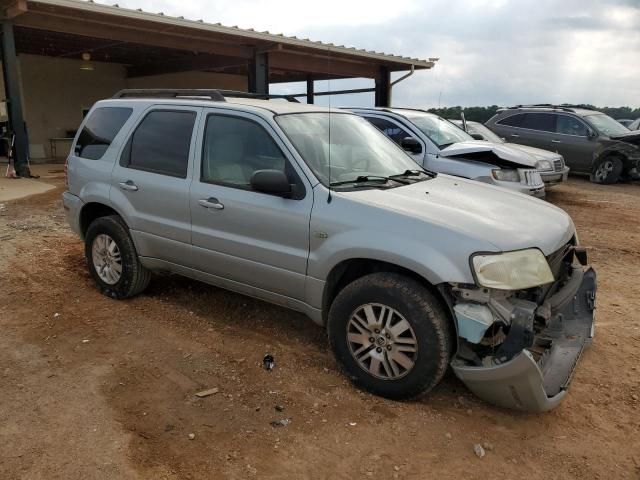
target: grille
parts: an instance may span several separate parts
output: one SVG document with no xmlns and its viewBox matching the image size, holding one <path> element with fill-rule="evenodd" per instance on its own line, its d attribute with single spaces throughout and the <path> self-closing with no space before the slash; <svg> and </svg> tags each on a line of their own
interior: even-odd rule
<svg viewBox="0 0 640 480">
<path fill-rule="evenodd" d="M 564 163 L 562 158 L 561 158 L 554 160 L 554 171 L 559 172 L 560 170 L 561 172 L 564 167 Z"/>
<path fill-rule="evenodd" d="M 543 182 L 539 172 L 536 170 L 520 170 L 521 177 L 521 181 L 528 186 L 535 187 L 542 186 Z"/>
</svg>

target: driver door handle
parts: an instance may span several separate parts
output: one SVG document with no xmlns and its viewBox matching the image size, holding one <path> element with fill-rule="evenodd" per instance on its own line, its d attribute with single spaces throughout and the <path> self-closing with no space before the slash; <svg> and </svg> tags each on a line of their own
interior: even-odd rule
<svg viewBox="0 0 640 480">
<path fill-rule="evenodd" d="M 512 134 L 509 136 L 513 137 L 517 137 L 515 138 L 519 137 L 519 134 Z"/>
<path fill-rule="evenodd" d="M 558 144 L 562 143 L 561 142 L 560 140 L 551 140 L 551 143 Z"/>
<path fill-rule="evenodd" d="M 224 209 L 224 205 L 223 204 L 219 202 L 217 198 L 209 197 L 211 198 L 206 199 L 202 199 L 198 200 L 198 204 L 206 208 L 211 209 L 220 210 Z"/>
<path fill-rule="evenodd" d="M 132 180 L 128 180 L 119 183 L 119 187 L 123 190 L 130 191 L 138 191 L 138 187 Z"/>
</svg>

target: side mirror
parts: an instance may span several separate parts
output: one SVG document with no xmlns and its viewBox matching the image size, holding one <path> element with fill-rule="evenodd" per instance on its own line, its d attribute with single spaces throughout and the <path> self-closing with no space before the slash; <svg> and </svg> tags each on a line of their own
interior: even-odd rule
<svg viewBox="0 0 640 480">
<path fill-rule="evenodd" d="M 418 141 L 418 140 L 412 137 L 406 137 L 402 139 L 401 145 L 402 149 L 409 153 L 416 154 L 422 153 L 422 147 Z"/>
<path fill-rule="evenodd" d="M 485 140 L 483 136 L 481 134 L 477 133 L 470 133 L 471 137 L 475 139 L 476 140 Z"/>
<path fill-rule="evenodd" d="M 598 133 L 595 131 L 591 129 L 590 128 L 587 135 L 590 140 L 594 139 L 598 137 Z"/>
<path fill-rule="evenodd" d="M 288 179 L 285 173 L 279 170 L 272 170 L 258 170 L 253 173 L 250 179 L 250 184 L 253 190 L 260 192 L 265 193 L 283 196 L 291 195 L 292 189 Z"/>
</svg>

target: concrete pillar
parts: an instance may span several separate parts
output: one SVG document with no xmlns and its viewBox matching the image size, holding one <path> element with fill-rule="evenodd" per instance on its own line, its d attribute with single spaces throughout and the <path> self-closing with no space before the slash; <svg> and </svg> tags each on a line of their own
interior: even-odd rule
<svg viewBox="0 0 640 480">
<path fill-rule="evenodd" d="M 314 104 L 314 83 L 313 76 L 309 75 L 306 82 L 307 86 L 307 91 L 306 89 L 307 95 L 307 104 Z"/>
<path fill-rule="evenodd" d="M 22 99 L 20 82 L 18 72 L 18 67 L 13 28 L 13 24 L 9 21 L 2 21 L 2 46 L 3 72 L 5 84 L 5 94 L 7 101 L 8 113 L 10 126 L 15 134 L 15 164 L 16 170 L 19 175 L 24 175 L 28 174 L 28 141 L 21 100 Z"/>
<path fill-rule="evenodd" d="M 268 53 L 257 53 L 249 63 L 249 74 L 248 79 L 249 93 L 268 94 L 269 92 L 269 72 Z"/>
<path fill-rule="evenodd" d="M 386 67 L 380 67 L 379 73 L 375 80 L 375 107 L 391 107 L 391 82 L 389 69 Z"/>
</svg>

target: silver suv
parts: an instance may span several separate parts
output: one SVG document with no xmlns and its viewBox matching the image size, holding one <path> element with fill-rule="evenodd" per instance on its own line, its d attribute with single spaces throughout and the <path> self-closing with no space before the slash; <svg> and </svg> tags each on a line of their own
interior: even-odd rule
<svg viewBox="0 0 640 480">
<path fill-rule="evenodd" d="M 349 109 L 374 125 L 405 150 L 420 166 L 433 171 L 454 175 L 487 183 L 542 198 L 546 192 L 540 170 L 547 169 L 547 161 L 541 161 L 522 151 L 502 144 L 476 140 L 461 128 L 449 121 L 432 113 L 417 109 L 397 108 L 360 108 Z"/>
<path fill-rule="evenodd" d="M 585 106 L 539 104 L 526 106 L 522 105 L 499 110 L 485 125 L 507 141 L 558 152 L 563 156 L 572 173 L 580 173 L 589 174 L 592 182 L 607 184 L 614 183 L 621 179 L 640 179 L 640 132 L 632 132 L 609 116 Z"/>
<path fill-rule="evenodd" d="M 94 106 L 80 128 L 68 160 L 68 189 L 62 196 L 71 226 L 84 240 L 87 266 L 99 289 L 113 299 L 124 299 L 144 291 L 153 271 L 172 272 L 298 310 L 327 329 L 331 347 L 351 381 L 373 393 L 395 399 L 410 398 L 434 388 L 450 364 L 458 377 L 476 394 L 499 405 L 525 410 L 549 410 L 562 399 L 582 350 L 591 340 L 596 281 L 569 215 L 552 205 L 493 186 L 421 170 L 400 148 L 363 119 L 351 113 L 281 101 L 238 98 L 244 94 L 214 91 L 125 91 Z"/>
</svg>

